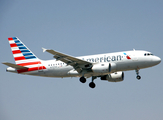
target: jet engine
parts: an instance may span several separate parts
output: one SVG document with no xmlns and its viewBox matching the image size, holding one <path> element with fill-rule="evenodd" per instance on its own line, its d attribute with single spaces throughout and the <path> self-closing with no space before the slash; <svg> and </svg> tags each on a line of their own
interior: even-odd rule
<svg viewBox="0 0 163 120">
<path fill-rule="evenodd" d="M 116 71 L 116 64 L 114 63 L 97 63 L 99 64 L 94 64 L 92 68 L 92 71 L 96 73 L 112 73 Z"/>
<path fill-rule="evenodd" d="M 108 80 L 110 82 L 119 82 L 123 81 L 124 77 L 124 72 L 116 72 L 109 74 L 101 77 L 101 80 Z"/>
</svg>

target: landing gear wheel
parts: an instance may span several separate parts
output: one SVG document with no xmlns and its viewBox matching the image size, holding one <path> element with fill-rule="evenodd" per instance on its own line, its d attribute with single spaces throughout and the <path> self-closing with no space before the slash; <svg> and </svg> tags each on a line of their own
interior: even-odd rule
<svg viewBox="0 0 163 120">
<path fill-rule="evenodd" d="M 139 74 L 139 70 L 135 70 L 137 75 L 136 77 L 139 81 L 141 78 L 141 76 Z"/>
<path fill-rule="evenodd" d="M 85 83 L 86 81 L 87 80 L 83 77 L 81 77 L 80 80 L 81 83 Z"/>
<path fill-rule="evenodd" d="M 94 82 L 90 82 L 89 85 L 89 87 L 94 88 L 96 87 L 94 86 L 96 86 Z"/>
<path fill-rule="evenodd" d="M 141 76 L 138 75 L 136 78 L 139 80 L 141 79 Z"/>
</svg>

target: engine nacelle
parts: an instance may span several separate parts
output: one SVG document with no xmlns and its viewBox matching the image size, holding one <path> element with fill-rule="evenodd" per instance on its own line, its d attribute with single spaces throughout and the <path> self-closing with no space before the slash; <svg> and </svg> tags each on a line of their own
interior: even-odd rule
<svg viewBox="0 0 163 120">
<path fill-rule="evenodd" d="M 109 63 L 109 72 L 112 73 L 116 71 L 116 64 L 114 63 Z"/>
<path fill-rule="evenodd" d="M 112 73 L 101 77 L 101 80 L 108 80 L 110 82 L 120 82 L 124 80 L 124 73 L 122 72 L 114 72 L 116 73 Z"/>
<path fill-rule="evenodd" d="M 94 64 L 92 68 L 92 71 L 96 73 L 111 73 L 116 71 L 116 64 L 114 63 L 97 63 L 99 64 Z"/>
</svg>

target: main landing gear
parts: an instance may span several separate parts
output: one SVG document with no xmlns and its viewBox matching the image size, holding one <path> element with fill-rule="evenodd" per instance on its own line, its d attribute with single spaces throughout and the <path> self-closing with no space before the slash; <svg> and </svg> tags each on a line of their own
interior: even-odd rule
<svg viewBox="0 0 163 120">
<path fill-rule="evenodd" d="M 93 82 L 94 80 L 95 79 L 98 77 L 92 76 L 92 82 L 89 83 L 89 87 L 94 88 L 96 87 L 96 84 Z M 79 79 L 81 83 L 85 83 L 86 82 L 86 78 L 84 77 L 82 77 Z"/>
<path fill-rule="evenodd" d="M 94 88 L 95 88 L 96 84 L 93 82 L 95 78 L 96 79 L 98 77 L 92 76 L 92 82 L 89 83 L 89 87 Z"/>
<path fill-rule="evenodd" d="M 136 70 L 136 74 L 138 75 L 136 77 L 139 81 L 141 78 L 141 76 L 139 74 L 139 70 Z"/>
<path fill-rule="evenodd" d="M 86 82 L 86 78 L 85 77 L 81 77 L 80 80 L 81 83 L 85 83 Z"/>
</svg>

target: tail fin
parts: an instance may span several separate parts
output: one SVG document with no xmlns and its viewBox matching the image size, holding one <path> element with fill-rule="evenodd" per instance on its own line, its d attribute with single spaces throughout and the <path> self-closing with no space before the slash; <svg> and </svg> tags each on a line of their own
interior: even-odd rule
<svg viewBox="0 0 163 120">
<path fill-rule="evenodd" d="M 32 65 L 41 64 L 40 59 L 38 59 L 25 45 L 20 41 L 22 40 L 20 40 L 16 37 L 11 37 L 13 38 L 8 38 L 12 53 L 13 53 L 13 56 L 15 60 L 15 62 L 17 65 L 26 66 Z"/>
</svg>

